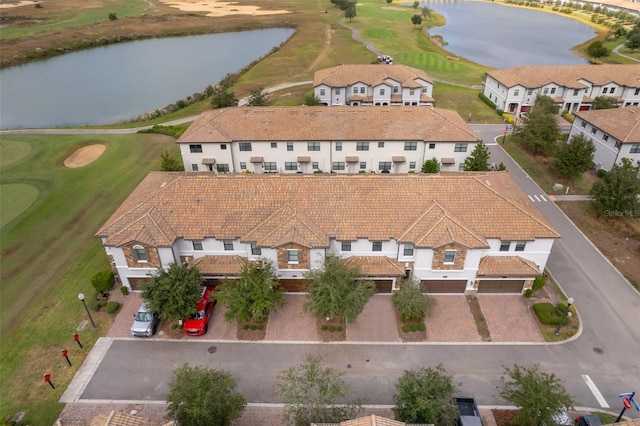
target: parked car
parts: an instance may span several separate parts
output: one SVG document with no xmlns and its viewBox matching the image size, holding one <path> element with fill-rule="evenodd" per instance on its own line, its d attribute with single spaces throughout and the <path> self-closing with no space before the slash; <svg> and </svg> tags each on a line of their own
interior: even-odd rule
<svg viewBox="0 0 640 426">
<path fill-rule="evenodd" d="M 454 401 L 457 406 L 459 411 L 458 424 L 460 426 L 483 426 L 483 425 L 478 408 L 476 402 L 474 398 L 470 397 L 458 396 L 460 397 L 454 397 Z"/>
<path fill-rule="evenodd" d="M 208 330 L 208 324 L 216 302 L 215 300 L 210 300 L 212 294 L 214 290 L 213 287 L 203 287 L 203 288 L 200 300 L 196 303 L 196 312 L 185 321 L 183 326 L 184 334 L 191 336 L 199 336 L 205 334 Z"/>
<path fill-rule="evenodd" d="M 602 426 L 603 424 L 599 417 L 595 415 L 584 415 L 577 417 L 575 420 L 577 425 L 580 426 Z"/>
<path fill-rule="evenodd" d="M 134 321 L 131 330 L 132 335 L 136 337 L 152 337 L 156 332 L 159 319 L 157 315 L 151 313 L 146 302 L 143 302 L 134 316 Z"/>
</svg>

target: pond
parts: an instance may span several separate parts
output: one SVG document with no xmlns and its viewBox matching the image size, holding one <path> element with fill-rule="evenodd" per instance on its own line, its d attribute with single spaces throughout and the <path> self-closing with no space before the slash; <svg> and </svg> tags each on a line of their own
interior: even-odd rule
<svg viewBox="0 0 640 426">
<path fill-rule="evenodd" d="M 507 68 L 526 65 L 553 65 L 588 64 L 587 60 L 570 51 L 571 48 L 592 38 L 597 34 L 594 28 L 577 20 L 553 13 L 488 2 L 470 1 L 459 1 L 447 2 L 434 1 L 423 3 L 429 8 L 444 16 L 446 20 L 446 26 L 429 29 L 430 36 L 441 35 L 447 44 L 444 48 L 456 56 L 463 57 L 480 64 L 496 68 Z"/>
<path fill-rule="evenodd" d="M 253 61 L 264 56 L 291 36 L 295 30 L 282 28 L 185 37 L 144 40 L 118 44 L 81 51 L 0 71 L 0 85 L 2 92 L 0 99 L 0 129 L 15 128 L 96 125 L 124 121 L 165 106 L 205 89 L 208 85 L 217 83 L 228 73 L 236 72 Z"/>
</svg>

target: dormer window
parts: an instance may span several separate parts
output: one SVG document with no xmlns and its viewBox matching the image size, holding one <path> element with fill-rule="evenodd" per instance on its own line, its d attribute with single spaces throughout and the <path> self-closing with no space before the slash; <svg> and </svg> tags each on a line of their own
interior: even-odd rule
<svg viewBox="0 0 640 426">
<path fill-rule="evenodd" d="M 135 245 L 133 248 L 133 252 L 136 262 L 140 263 L 144 263 L 148 262 L 148 255 L 147 251 L 144 247 L 139 245 Z"/>
</svg>

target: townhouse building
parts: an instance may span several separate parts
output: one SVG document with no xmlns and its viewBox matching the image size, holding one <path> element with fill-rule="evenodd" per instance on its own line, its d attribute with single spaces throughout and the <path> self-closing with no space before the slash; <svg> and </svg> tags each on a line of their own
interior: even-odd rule
<svg viewBox="0 0 640 426">
<path fill-rule="evenodd" d="M 433 81 L 424 71 L 403 65 L 389 64 L 345 64 L 317 71 L 314 76 L 313 86 L 315 96 L 324 106 L 346 105 L 389 106 L 393 105 L 416 106 L 434 106 L 433 91 Z"/>
<path fill-rule="evenodd" d="M 594 99 L 600 96 L 616 97 L 621 107 L 638 106 L 640 102 L 640 64 L 602 64 L 595 65 L 526 66 L 490 71 L 485 76 L 483 94 L 495 103 L 497 108 L 514 115 L 528 112 L 535 102 L 536 96 L 543 95 L 551 97 L 559 107 L 559 111 L 568 111 L 572 113 L 591 109 Z"/>
<path fill-rule="evenodd" d="M 218 173 L 299 173 L 306 174 L 323 172 L 344 173 L 405 173 L 419 171 L 424 161 L 436 158 L 444 171 L 462 170 L 465 158 L 471 153 L 478 139 L 472 130 L 457 112 L 438 108 L 384 107 L 379 108 L 338 106 L 329 108 L 301 106 L 297 107 L 241 107 L 211 110 L 201 114 L 178 140 L 185 170 L 192 171 L 210 171 Z"/>
<path fill-rule="evenodd" d="M 614 164 L 621 164 L 622 157 L 630 159 L 635 166 L 640 166 L 640 107 L 627 107 L 611 109 L 582 111 L 576 112 L 575 119 L 570 132 L 570 137 L 581 134 L 593 142 L 595 149 L 593 160 L 597 169 L 611 170 Z"/>
<path fill-rule="evenodd" d="M 207 285 L 216 285 L 226 277 L 237 277 L 244 264 L 262 258 L 272 262 L 282 286 L 290 292 L 303 291 L 305 272 L 321 266 L 327 254 L 334 254 L 359 267 L 362 277 L 373 280 L 381 294 L 393 291 L 402 277 L 413 277 L 428 293 L 520 293 L 531 286 L 534 278 L 542 274 L 554 242 L 560 236 L 506 172 L 476 172 L 411 175 L 371 174 L 340 175 L 336 174 L 287 175 L 243 174 L 228 175 L 186 172 L 152 172 L 146 177 L 100 229 L 97 233 L 123 285 L 133 290 L 139 289 L 157 269 L 175 262 L 187 262 L 199 268 Z"/>
</svg>

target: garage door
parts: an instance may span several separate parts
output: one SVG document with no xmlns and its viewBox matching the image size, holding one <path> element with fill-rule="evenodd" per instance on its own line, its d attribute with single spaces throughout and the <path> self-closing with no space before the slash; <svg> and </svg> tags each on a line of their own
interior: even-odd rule
<svg viewBox="0 0 640 426">
<path fill-rule="evenodd" d="M 223 280 L 220 278 L 204 278 L 203 281 L 203 285 L 207 286 L 208 287 L 216 287 L 221 284 L 222 284 Z"/>
<path fill-rule="evenodd" d="M 466 287 L 467 281 L 465 280 L 421 280 L 422 291 L 426 293 L 464 293 Z"/>
<path fill-rule="evenodd" d="M 288 292 L 305 292 L 306 290 L 304 283 L 306 281 L 303 279 L 280 279 L 279 281 L 281 286 Z"/>
<path fill-rule="evenodd" d="M 127 277 L 130 285 L 133 291 L 140 291 L 144 290 L 146 286 L 151 280 L 150 278 L 141 278 Z"/>
<path fill-rule="evenodd" d="M 523 288 L 524 284 L 524 280 L 481 280 L 478 284 L 478 293 L 516 293 L 520 294 Z"/>
<path fill-rule="evenodd" d="M 373 280 L 376 286 L 376 292 L 379 293 L 391 293 L 392 291 L 393 280 Z"/>
</svg>

